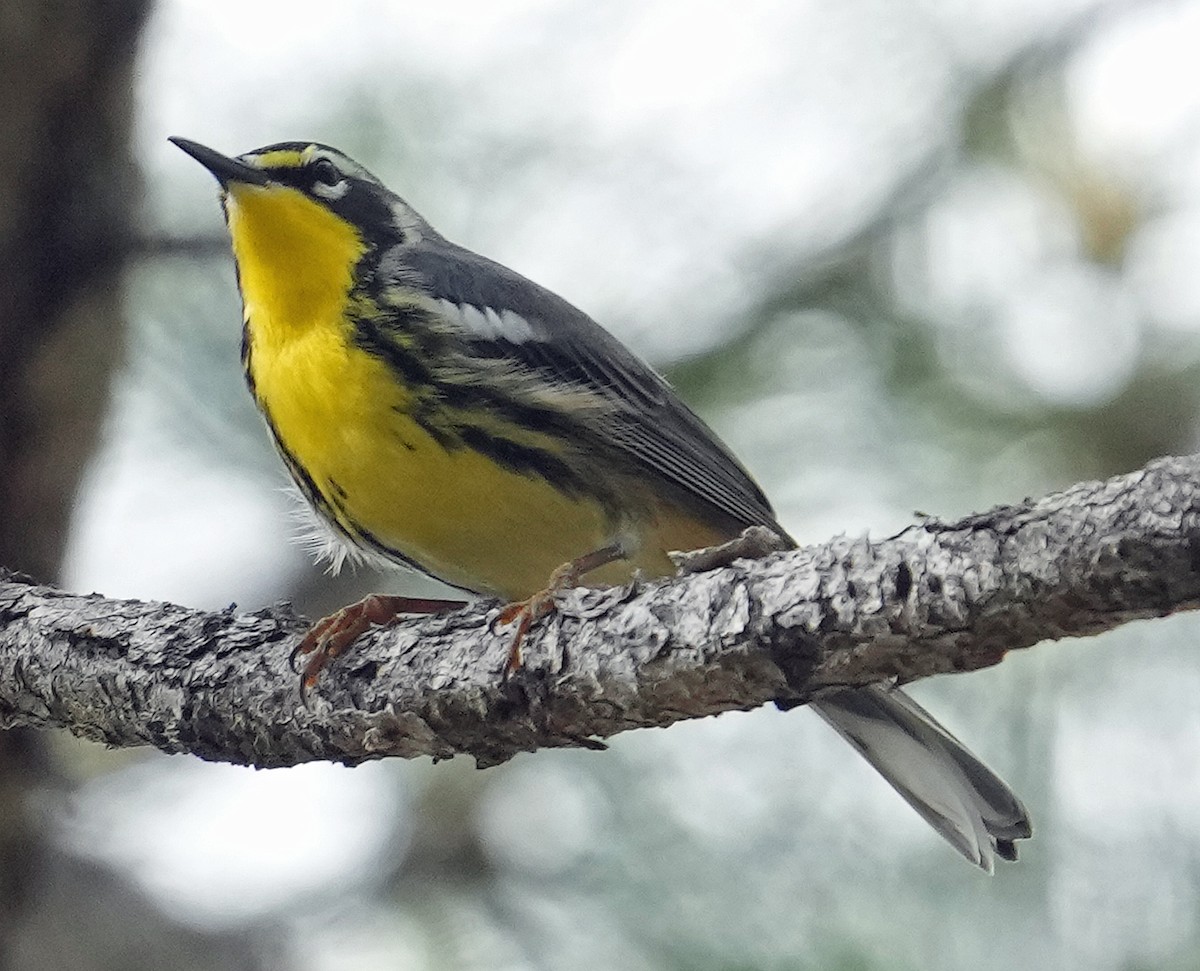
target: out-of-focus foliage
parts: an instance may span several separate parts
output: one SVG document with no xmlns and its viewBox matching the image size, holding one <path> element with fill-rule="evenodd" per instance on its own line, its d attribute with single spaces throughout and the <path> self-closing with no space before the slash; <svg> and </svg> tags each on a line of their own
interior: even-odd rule
<svg viewBox="0 0 1200 971">
<path fill-rule="evenodd" d="M 575 301 L 663 368 L 760 477 L 798 537 L 899 529 L 916 510 L 948 516 L 1134 467 L 1156 455 L 1196 448 L 1200 355 L 1200 68 L 1200 3 L 885 2 L 591 3 L 529 0 L 438 12 L 419 4 L 265 4 L 228 25 L 200 3 L 164 2 L 146 54 L 142 132 L 149 234 L 206 239 L 221 232 L 211 184 L 162 140 L 178 133 L 233 152 L 281 139 L 312 137 L 341 146 L 377 172 L 450 237 L 510 264 Z M 140 810 L 122 785 L 96 785 L 76 809 L 92 853 L 129 862 L 130 834 L 144 850 L 129 865 L 184 913 L 203 895 L 208 922 L 261 916 L 262 895 L 206 894 L 258 812 L 323 874 L 275 910 L 294 918 L 297 967 L 736 969 L 1183 968 L 1200 962 L 1200 722 L 1193 622 L 1185 617 L 1133 627 L 1091 643 L 1044 646 L 988 672 L 917 688 L 920 695 L 1023 793 L 1038 827 L 1022 861 L 987 880 L 960 863 L 844 747 L 804 714 L 764 711 L 617 739 L 608 754 L 542 753 L 481 774 L 456 764 L 331 775 L 322 811 L 245 795 L 234 770 L 153 765 L 163 797 Z M 208 256 L 149 257 L 129 274 L 138 332 L 123 398 L 79 521 L 76 582 L 110 592 L 248 605 L 320 586 L 286 544 L 280 473 L 236 370 L 239 313 L 229 261 L 218 244 Z M 401 819 L 371 868 L 337 845 L 365 805 L 390 805 Z M 202 791 L 207 819 L 228 817 L 227 827 L 190 837 L 182 821 Z M 398 789 L 371 803 L 355 787 Z"/>
</svg>

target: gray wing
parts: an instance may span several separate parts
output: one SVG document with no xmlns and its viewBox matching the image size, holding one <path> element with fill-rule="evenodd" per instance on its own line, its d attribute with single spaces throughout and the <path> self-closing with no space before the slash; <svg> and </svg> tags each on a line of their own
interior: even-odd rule
<svg viewBox="0 0 1200 971">
<path fill-rule="evenodd" d="M 407 249 L 402 258 L 432 297 L 457 307 L 474 308 L 475 327 L 463 326 L 459 335 L 470 353 L 482 358 L 502 357 L 561 384 L 599 394 L 613 407 L 579 421 L 593 423 L 597 439 L 610 444 L 638 465 L 668 483 L 681 498 L 717 512 L 733 526 L 765 525 L 782 533 L 767 498 L 734 455 L 651 367 L 641 360 L 592 319 L 560 297 L 503 266 L 439 238 Z"/>
<path fill-rule="evenodd" d="M 613 405 L 587 420 L 599 423 L 593 438 L 616 448 L 693 503 L 701 504 L 738 526 L 764 524 L 786 537 L 762 492 L 730 451 L 654 371 L 587 316 L 556 295 L 500 265 L 438 238 L 407 249 L 403 259 L 436 299 L 475 311 L 460 314 L 458 335 L 475 357 L 511 360 L 547 378 L 603 395 Z M 827 694 L 811 705 L 944 837 L 969 860 L 990 871 L 994 856 L 1016 859 L 1015 841 L 1031 835 L 1026 811 L 1013 791 L 907 695 L 877 685 Z"/>
</svg>

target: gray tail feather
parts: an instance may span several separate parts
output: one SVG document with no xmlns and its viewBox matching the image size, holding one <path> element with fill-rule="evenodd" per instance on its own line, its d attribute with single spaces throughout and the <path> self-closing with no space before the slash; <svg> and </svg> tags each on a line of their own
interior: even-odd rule
<svg viewBox="0 0 1200 971">
<path fill-rule="evenodd" d="M 1030 820 L 1020 800 L 1005 783 L 904 692 L 879 685 L 827 693 L 810 705 L 886 779 L 937 832 L 972 862 L 991 874 L 995 855 L 1011 861 L 1017 858 L 1016 840 L 1028 838 L 1032 832 Z"/>
</svg>

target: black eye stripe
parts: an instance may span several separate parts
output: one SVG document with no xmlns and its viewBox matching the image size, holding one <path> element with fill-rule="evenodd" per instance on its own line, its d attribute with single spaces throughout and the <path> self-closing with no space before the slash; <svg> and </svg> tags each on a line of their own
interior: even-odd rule
<svg viewBox="0 0 1200 971">
<path fill-rule="evenodd" d="M 332 161 L 327 158 L 319 158 L 311 164 L 311 173 L 315 180 L 329 186 L 335 185 L 342 180 L 342 176 Z"/>
</svg>

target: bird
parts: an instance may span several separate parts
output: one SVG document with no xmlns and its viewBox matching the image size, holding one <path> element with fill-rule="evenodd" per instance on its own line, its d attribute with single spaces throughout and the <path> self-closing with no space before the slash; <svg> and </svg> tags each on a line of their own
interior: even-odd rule
<svg viewBox="0 0 1200 971">
<path fill-rule="evenodd" d="M 734 454 L 652 367 L 569 301 L 500 264 L 452 242 L 359 163 L 326 143 L 282 141 L 232 157 L 184 137 L 170 140 L 215 176 L 232 248 L 243 307 L 242 363 L 248 387 L 293 480 L 327 533 L 319 551 L 334 562 L 363 556 L 413 568 L 474 595 L 498 597 L 512 605 L 501 617 L 527 627 L 548 611 L 554 589 L 577 584 L 604 586 L 675 573 L 670 551 L 713 547 L 758 526 L 794 546 L 764 493 Z M 1016 842 L 1033 834 L 1028 812 L 1012 789 L 902 689 L 876 684 L 826 692 L 809 703 L 953 848 L 988 873 L 999 858 L 1016 860 Z M 301 686 L 372 624 L 448 602 L 375 595 L 317 622 L 296 651 L 310 657 Z"/>
</svg>

